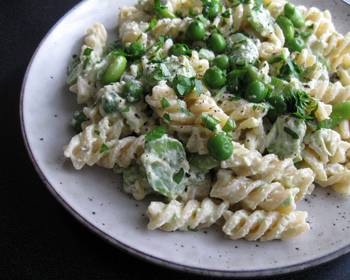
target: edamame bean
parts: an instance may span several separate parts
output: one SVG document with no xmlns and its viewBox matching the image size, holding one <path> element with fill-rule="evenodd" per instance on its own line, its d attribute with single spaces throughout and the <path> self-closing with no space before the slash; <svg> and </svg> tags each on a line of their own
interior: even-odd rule
<svg viewBox="0 0 350 280">
<path fill-rule="evenodd" d="M 127 65 L 127 61 L 125 57 L 123 56 L 113 56 L 109 65 L 105 71 L 102 76 L 101 81 L 104 85 L 110 84 L 119 81 L 125 70 Z"/>
<path fill-rule="evenodd" d="M 304 26 L 305 24 L 305 20 L 303 16 L 299 10 L 293 5 L 289 3 L 287 3 L 284 7 L 284 13 L 286 17 L 288 17 L 296 28 L 300 28 Z"/>
<path fill-rule="evenodd" d="M 279 16 L 276 21 L 277 23 L 281 28 L 283 32 L 286 39 L 286 41 L 288 41 L 294 38 L 295 33 L 295 29 L 293 24 L 291 21 L 291 20 L 284 16 Z"/>
</svg>

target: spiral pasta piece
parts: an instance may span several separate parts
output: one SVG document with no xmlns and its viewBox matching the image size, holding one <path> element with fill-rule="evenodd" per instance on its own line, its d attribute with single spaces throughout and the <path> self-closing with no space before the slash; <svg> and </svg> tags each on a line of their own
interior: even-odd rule
<svg viewBox="0 0 350 280">
<path fill-rule="evenodd" d="M 221 162 L 221 168 L 230 169 L 236 174 L 240 176 L 251 177 L 257 180 L 263 180 L 267 182 L 281 182 L 281 184 L 288 188 L 298 188 L 299 190 L 296 199 L 299 200 L 307 194 L 311 193 L 313 189 L 314 173 L 310 168 L 297 169 L 294 165 L 292 159 L 279 160 L 277 156 L 273 154 L 263 155 L 257 151 L 251 151 L 239 143 L 233 142 L 234 148 L 234 152 L 230 159 L 225 161 Z"/>
<path fill-rule="evenodd" d="M 276 18 L 284 12 L 284 7 L 287 2 L 286 0 L 263 0 L 263 3 L 266 9 L 269 10 L 270 14 L 275 18 Z"/>
<path fill-rule="evenodd" d="M 303 152 L 303 159 L 304 163 L 312 169 L 316 175 L 316 179 L 318 183 L 328 180 L 328 176 L 326 170 L 327 164 L 332 163 L 344 163 L 346 160 L 346 153 L 350 147 L 350 143 L 341 140 L 340 135 L 335 131 L 328 129 L 321 129 L 306 137 L 305 142 L 307 146 Z"/>
<path fill-rule="evenodd" d="M 144 142 L 145 144 L 144 136 L 136 137 L 130 136 L 121 139 L 115 142 L 111 145 L 107 154 L 99 160 L 98 164 L 105 168 L 112 168 L 116 165 L 125 168 L 130 166 L 132 162 L 136 160 L 141 156 L 144 151 Z"/>
<path fill-rule="evenodd" d="M 304 69 L 304 77 L 308 79 L 309 80 L 329 80 L 329 76 L 327 67 L 321 63 L 317 57 L 311 51 L 311 50 L 305 48 L 299 53 L 294 53 L 293 56 L 293 61 Z"/>
<path fill-rule="evenodd" d="M 350 86 L 343 86 L 340 82 L 332 83 L 327 80 L 314 80 L 307 84 L 305 89 L 311 96 L 327 104 L 332 104 L 332 105 L 346 101 L 350 100 Z"/>
<path fill-rule="evenodd" d="M 163 117 L 167 114 L 169 116 L 168 120 L 171 125 L 190 125 L 194 124 L 195 120 L 194 116 L 188 113 L 188 111 L 186 103 L 180 99 L 178 97 L 173 89 L 167 85 L 164 80 L 152 89 L 152 95 L 146 96 L 146 101 L 157 113 L 159 117 Z M 166 103 L 166 106 L 163 105 Z"/>
<path fill-rule="evenodd" d="M 323 181 L 318 181 L 317 183 L 322 187 L 331 187 L 334 191 L 343 195 L 348 196 L 350 195 L 350 170 L 346 167 L 343 165 L 336 163 L 334 164 L 329 164 L 325 169 L 327 179 Z"/>
<path fill-rule="evenodd" d="M 332 37 L 336 32 L 332 19 L 330 12 L 328 10 L 322 11 L 317 8 L 313 7 L 309 9 L 302 7 L 298 7 L 304 15 L 305 19 L 305 25 L 312 29 L 311 31 L 312 33 L 307 42 L 310 47 L 313 48 L 321 49 L 321 51 L 326 52 L 329 47 L 332 41 Z"/>
<path fill-rule="evenodd" d="M 123 131 L 124 125 L 123 120 L 119 118 L 115 119 L 111 119 L 107 117 L 105 117 L 96 124 L 92 124 L 88 126 L 79 134 L 73 137 L 68 145 L 64 149 L 64 154 L 66 158 L 70 158 L 72 162 L 75 169 L 79 170 L 83 168 L 86 164 L 91 166 L 97 163 L 109 150 L 109 146 L 115 143 L 120 137 Z"/>
<path fill-rule="evenodd" d="M 282 214 L 278 212 L 268 212 L 260 210 L 249 212 L 245 210 L 240 210 L 236 212 L 226 211 L 224 214 L 225 223 L 223 227 L 224 233 L 231 239 L 235 240 L 244 238 L 249 241 L 254 241 L 258 240 L 263 241 L 267 241 L 279 239 L 286 240 L 297 236 L 308 231 L 310 227 L 306 220 L 308 215 L 306 212 L 300 211 L 294 211 L 288 214 Z"/>
<path fill-rule="evenodd" d="M 224 202 L 218 205 L 214 203 L 211 199 L 207 198 L 200 202 L 195 200 L 191 200 L 185 203 L 181 203 L 173 199 L 168 205 L 161 202 L 152 202 L 148 208 L 147 213 L 149 220 L 148 229 L 152 230 L 159 229 L 166 231 L 174 231 L 179 230 L 183 231 L 192 230 L 199 228 L 204 228 L 209 227 L 219 220 L 228 208 L 228 204 Z"/>
<path fill-rule="evenodd" d="M 220 170 L 217 174 L 217 180 L 210 193 L 211 197 L 218 198 L 228 202 L 233 205 L 240 203 L 245 207 L 252 210 L 259 208 L 268 211 L 277 211 L 287 213 L 294 211 L 296 207 L 295 202 L 295 197 L 299 190 L 298 188 L 285 189 L 279 182 L 271 183 L 261 180 L 253 180 L 246 177 L 239 176 L 239 177 L 234 176 L 230 170 Z"/>
<path fill-rule="evenodd" d="M 202 123 L 201 117 L 203 113 L 207 113 L 218 120 L 219 121 L 221 126 L 224 127 L 229 118 L 225 113 L 217 104 L 214 99 L 210 96 L 205 94 L 198 95 L 194 93 L 192 93 L 185 97 L 185 99 L 186 103 L 189 110 L 194 116 L 196 120 L 196 123 Z"/>
<path fill-rule="evenodd" d="M 86 31 L 86 35 L 84 39 L 84 43 L 82 47 L 79 59 L 79 63 L 74 70 L 76 78 L 71 81 L 69 90 L 77 95 L 77 100 L 78 104 L 88 104 L 91 100 L 94 95 L 99 88 L 99 85 L 96 83 L 98 74 L 105 67 L 106 61 L 103 57 L 103 54 L 106 47 L 107 41 L 107 32 L 104 26 L 100 23 L 96 23 Z"/>
</svg>

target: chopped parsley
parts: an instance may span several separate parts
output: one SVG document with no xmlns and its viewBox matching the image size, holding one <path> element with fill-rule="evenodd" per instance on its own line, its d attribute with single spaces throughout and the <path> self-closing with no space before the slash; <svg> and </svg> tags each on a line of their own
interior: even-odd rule
<svg viewBox="0 0 350 280">
<path fill-rule="evenodd" d="M 103 143 L 100 148 L 100 153 L 102 154 L 108 152 L 110 148 L 104 143 Z"/>
<path fill-rule="evenodd" d="M 166 134 L 166 129 L 162 126 L 161 126 L 154 128 L 154 129 L 147 133 L 145 137 L 145 141 L 148 142 L 153 141 L 160 138 Z"/>
<path fill-rule="evenodd" d="M 195 87 L 195 79 L 194 77 L 190 78 L 187 77 L 182 75 L 177 75 L 173 81 L 173 87 L 178 95 L 182 97 L 187 95 L 193 91 Z"/>
<path fill-rule="evenodd" d="M 165 109 L 171 106 L 170 105 L 170 104 L 168 100 L 164 97 L 161 99 L 161 105 L 163 109 Z"/>
<path fill-rule="evenodd" d="M 300 138 L 299 137 L 298 134 L 289 128 L 288 127 L 284 127 L 284 131 L 288 134 L 294 139 L 296 140 Z"/>
</svg>

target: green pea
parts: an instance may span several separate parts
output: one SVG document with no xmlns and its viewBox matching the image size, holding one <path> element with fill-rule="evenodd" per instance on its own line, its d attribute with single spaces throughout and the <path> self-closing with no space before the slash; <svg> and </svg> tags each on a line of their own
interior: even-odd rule
<svg viewBox="0 0 350 280">
<path fill-rule="evenodd" d="M 219 68 L 223 70 L 226 70 L 229 66 L 229 59 L 227 55 L 222 54 L 222 55 L 217 56 L 213 61 L 213 65 L 218 67 Z"/>
<path fill-rule="evenodd" d="M 276 21 L 277 23 L 281 28 L 283 32 L 286 39 L 286 41 L 288 41 L 294 38 L 295 33 L 295 29 L 293 24 L 291 20 L 284 16 L 279 16 Z"/>
<path fill-rule="evenodd" d="M 249 100 L 248 101 L 257 103 L 262 102 L 265 98 L 267 94 L 267 90 L 265 85 L 261 81 L 255 80 L 257 81 L 253 81 L 248 87 L 245 93 L 245 99 Z"/>
<path fill-rule="evenodd" d="M 245 68 L 246 72 L 246 76 L 245 77 L 247 82 L 250 83 L 256 80 L 260 80 L 261 78 L 261 74 L 259 73 L 257 68 L 251 65 L 249 65 Z"/>
<path fill-rule="evenodd" d="M 145 49 L 142 43 L 140 42 L 133 42 L 126 50 L 126 51 L 131 57 L 135 59 L 140 58 L 145 54 Z"/>
<path fill-rule="evenodd" d="M 111 62 L 105 71 L 102 76 L 101 81 L 104 85 L 110 84 L 116 82 L 118 82 L 126 69 L 127 65 L 127 61 L 125 57 L 123 56 L 113 56 L 111 60 Z"/>
<path fill-rule="evenodd" d="M 74 129 L 77 133 L 80 133 L 82 131 L 82 127 L 83 122 L 87 121 L 88 119 L 84 113 L 83 111 L 78 111 L 74 113 L 72 121 L 72 125 Z"/>
<path fill-rule="evenodd" d="M 288 41 L 287 40 L 287 45 L 290 50 L 292 51 L 301 52 L 305 47 L 305 43 L 303 39 L 299 37 L 297 37 L 292 39 Z"/>
<path fill-rule="evenodd" d="M 223 87 L 226 83 L 226 74 L 219 68 L 215 66 L 213 67 L 208 69 L 205 74 L 204 77 L 204 81 L 207 86 L 212 89 L 219 89 Z"/>
<path fill-rule="evenodd" d="M 284 8 L 284 13 L 286 17 L 288 17 L 296 28 L 300 28 L 304 26 L 305 24 L 305 20 L 303 16 L 299 10 L 293 5 L 289 3 L 287 3 Z"/>
<path fill-rule="evenodd" d="M 269 98 L 268 100 L 270 104 L 274 107 L 274 111 L 275 110 L 277 114 L 282 114 L 286 112 L 287 110 L 287 105 L 283 96 L 284 95 L 278 94 L 280 95 L 274 95 L 270 97 Z"/>
<path fill-rule="evenodd" d="M 189 41 L 200 41 L 204 39 L 205 35 L 205 28 L 203 23 L 197 20 L 196 20 L 192 22 L 191 23 L 188 27 L 186 32 L 186 36 Z"/>
<path fill-rule="evenodd" d="M 220 14 L 222 10 L 222 6 L 220 2 L 216 0 L 213 1 L 212 1 L 207 5 L 206 5 L 203 10 L 203 15 L 207 18 L 211 20 L 213 19 Z"/>
<path fill-rule="evenodd" d="M 208 142 L 208 150 L 211 156 L 220 161 L 226 160 L 230 158 L 233 153 L 233 145 L 231 139 L 224 134 L 225 133 L 218 133 L 220 134 L 216 134 L 209 139 Z"/>
<path fill-rule="evenodd" d="M 175 44 L 170 48 L 169 53 L 171 55 L 179 56 L 184 55 L 189 55 L 191 54 L 191 50 L 189 48 L 186 44 Z"/>
<path fill-rule="evenodd" d="M 235 94 L 239 94 L 240 96 L 240 88 L 246 74 L 246 71 L 242 69 L 234 69 L 228 74 L 227 81 L 227 88 L 230 93 Z"/>
<path fill-rule="evenodd" d="M 126 83 L 123 88 L 123 93 L 125 97 L 129 103 L 136 103 L 140 101 L 141 100 L 144 93 L 144 90 L 142 86 L 143 85 L 133 82 L 130 81 Z"/>
<path fill-rule="evenodd" d="M 226 123 L 224 127 L 223 126 L 223 131 L 225 131 L 227 133 L 231 132 L 236 128 L 236 124 L 234 120 L 233 119 L 229 119 Z"/>
<path fill-rule="evenodd" d="M 224 37 L 221 34 L 217 33 L 213 33 L 209 38 L 207 41 L 207 44 L 209 48 L 210 49 L 216 53 L 222 53 L 226 48 L 226 41 Z"/>
</svg>

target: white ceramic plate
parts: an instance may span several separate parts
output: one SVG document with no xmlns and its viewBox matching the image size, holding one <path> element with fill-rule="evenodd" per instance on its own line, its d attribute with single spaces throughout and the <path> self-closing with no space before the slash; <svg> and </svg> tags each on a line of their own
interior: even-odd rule
<svg viewBox="0 0 350 280">
<path fill-rule="evenodd" d="M 73 133 L 69 125 L 72 114 L 75 108 L 75 98 L 67 90 L 65 83 L 66 66 L 72 54 L 77 53 L 85 30 L 95 22 L 99 21 L 106 25 L 110 32 L 115 27 L 118 8 L 127 4 L 132 5 L 134 0 L 88 0 L 80 3 L 58 22 L 40 44 L 29 66 L 23 85 L 21 100 L 21 117 L 23 133 L 29 153 L 38 172 L 50 191 L 76 218 L 90 229 L 111 243 L 135 255 L 152 262 L 185 271 L 222 276 L 257 276 L 278 274 L 299 270 L 328 261 L 350 251 L 350 201 L 341 198 L 326 190 L 317 190 L 313 195 L 299 205 L 300 209 L 307 210 L 310 214 L 311 231 L 303 236 L 288 242 L 251 243 L 243 241 L 232 241 L 225 239 L 222 233 L 215 229 L 207 231 L 179 233 L 166 233 L 158 231 L 151 232 L 146 230 L 146 219 L 144 215 L 147 203 L 135 201 L 120 191 L 120 181 L 111 171 L 98 168 L 87 168 L 79 172 L 74 170 L 70 162 L 65 162 L 62 153 L 62 148 L 70 139 Z M 339 1 L 314 1 L 303 1 L 308 5 L 317 5 L 321 8 L 331 9 L 339 30 L 345 33 L 348 22 L 350 9 Z"/>
</svg>

